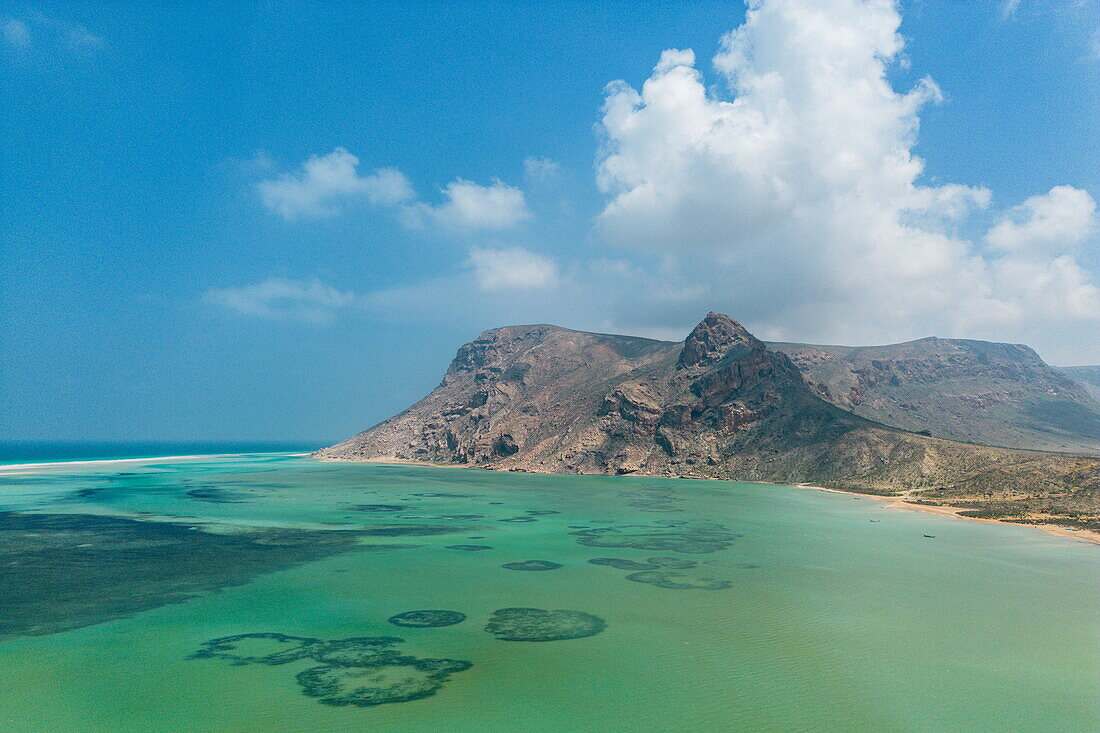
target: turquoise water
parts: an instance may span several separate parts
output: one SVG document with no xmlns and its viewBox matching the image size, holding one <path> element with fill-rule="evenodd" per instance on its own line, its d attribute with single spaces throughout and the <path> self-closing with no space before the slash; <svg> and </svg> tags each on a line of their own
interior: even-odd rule
<svg viewBox="0 0 1100 733">
<path fill-rule="evenodd" d="M 979 523 L 890 508 L 874 499 L 769 485 L 615 477 L 544 476 L 457 469 L 319 463 L 303 458 L 253 456 L 197 462 L 60 467 L 29 474 L 0 474 L 0 511 L 0 541 L 0 584 L 26 562 L 82 588 L 76 596 L 56 595 L 56 623 L 73 627 L 47 634 L 18 609 L 0 620 L 16 630 L 0 639 L 0 722 L 4 731 L 1094 731 L 1100 729 L 1100 548 L 1020 527 Z M 296 531 L 311 538 L 352 537 L 347 548 L 303 561 L 252 559 L 272 565 L 195 592 L 196 573 L 225 578 L 244 557 L 239 551 L 214 552 L 186 578 L 160 577 L 158 589 L 176 585 L 191 598 L 92 620 L 85 601 L 125 586 L 124 576 L 98 576 L 81 549 L 112 541 L 135 574 L 193 534 L 197 549 L 248 532 Z M 333 662 L 335 641 L 362 637 L 403 639 L 356 661 Z M 416 628 L 394 626 L 389 617 L 412 610 L 449 610 L 466 617 L 448 626 Z M 4 529 L 27 511 L 61 524 L 4 541 Z M 314 642 L 245 638 L 216 654 L 191 658 L 212 639 L 259 633 L 282 634 Z M 325 704 L 324 695 L 374 701 L 412 689 L 427 693 L 415 700 L 361 706 Z M 509 608 L 576 611 L 561 617 L 527 611 L 525 627 L 502 631 Z M 302 654 L 282 664 L 232 663 L 231 655 L 258 656 L 288 650 Z M 508 641 L 508 632 L 569 636 L 548 641 Z M 169 523 L 183 537 L 140 534 L 152 523 Z M 510 570 L 501 566 L 535 560 L 561 566 L 546 570 Z M 298 677 L 310 669 L 336 686 L 308 688 Z M 278 535 L 257 535 L 260 547 L 281 542 Z"/>
<path fill-rule="evenodd" d="M 260 442 L 252 441 L 8 441 L 0 440 L 0 466 L 36 462 L 69 462 L 114 459 L 128 459 L 149 457 L 283 452 L 310 453 L 333 442 L 329 441 Z"/>
</svg>

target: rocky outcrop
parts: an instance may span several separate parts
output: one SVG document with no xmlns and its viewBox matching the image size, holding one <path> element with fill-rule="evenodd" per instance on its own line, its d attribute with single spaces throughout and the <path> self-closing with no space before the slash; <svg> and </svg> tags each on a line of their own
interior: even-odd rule
<svg viewBox="0 0 1100 733">
<path fill-rule="evenodd" d="M 1059 370 L 1084 387 L 1094 399 L 1100 401 L 1100 366 L 1076 366 L 1074 367 L 1061 367 Z"/>
<path fill-rule="evenodd" d="M 877 492 L 936 487 L 962 491 L 1035 490 L 1035 475 L 1044 476 L 1043 489 L 1091 492 L 1100 485 L 1100 460 L 966 445 L 889 427 L 843 409 L 821 398 L 833 385 L 812 389 L 788 354 L 768 347 L 727 316 L 710 313 L 682 343 L 574 331 L 547 325 L 515 326 L 489 330 L 460 349 L 439 387 L 421 401 L 387 421 L 315 455 L 329 460 L 399 459 L 523 471 L 742 479 L 790 483 L 807 482 Z M 829 363 L 838 357 L 828 352 L 809 354 L 808 349 L 793 355 L 797 362 Z M 883 372 L 908 374 L 913 367 L 895 363 Z M 866 396 L 868 381 L 851 385 Z"/>
<path fill-rule="evenodd" d="M 885 424 L 955 440 L 1006 447 L 1100 454 L 1100 404 L 1080 382 L 1088 372 L 1065 373 L 1048 365 L 1028 346 L 957 339 L 929 338 L 886 346 L 852 347 L 778 343 L 768 345 L 789 355 L 817 394 L 854 413 Z"/>
<path fill-rule="evenodd" d="M 733 319 L 710 311 L 701 323 L 695 327 L 685 341 L 678 360 L 678 365 L 682 368 L 702 367 L 727 357 L 737 349 L 743 354 L 746 350 L 765 349 L 764 345 Z"/>
</svg>

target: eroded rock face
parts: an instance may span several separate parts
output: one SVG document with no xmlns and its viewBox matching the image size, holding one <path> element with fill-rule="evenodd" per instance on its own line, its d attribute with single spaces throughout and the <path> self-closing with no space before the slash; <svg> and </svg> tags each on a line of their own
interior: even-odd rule
<svg viewBox="0 0 1100 733">
<path fill-rule="evenodd" d="M 1072 490 L 1100 476 L 1100 461 L 1074 457 L 1042 456 L 933 439 L 924 427 L 907 424 L 908 432 L 864 419 L 822 398 L 840 401 L 850 408 L 871 409 L 885 385 L 914 378 L 914 367 L 904 360 L 873 360 L 865 367 L 874 378 L 809 384 L 787 354 L 770 348 L 728 317 L 710 312 L 682 343 L 573 331 L 548 325 L 514 326 L 488 331 L 460 349 L 439 388 L 406 411 L 356 436 L 315 454 L 322 459 L 396 458 L 517 471 L 735 479 L 789 483 L 803 482 L 879 492 L 939 486 L 964 492 L 1015 491 L 1041 474 L 1052 491 Z M 834 368 L 844 360 L 824 347 L 808 350 L 786 349 L 806 368 Z M 976 358 L 991 375 L 1012 372 L 1004 354 L 987 349 Z M 1001 392 L 972 397 L 973 411 L 998 402 Z M 947 351 L 943 357 L 951 372 L 956 357 Z M 1028 354 L 1007 349 L 1023 363 Z"/>
<path fill-rule="evenodd" d="M 758 349 L 765 349 L 765 345 L 753 336 L 737 322 L 727 316 L 711 312 L 696 326 L 685 341 L 679 357 L 678 363 L 680 367 L 696 367 L 716 362 L 724 358 L 736 347 L 741 347 L 747 350 Z"/>
</svg>

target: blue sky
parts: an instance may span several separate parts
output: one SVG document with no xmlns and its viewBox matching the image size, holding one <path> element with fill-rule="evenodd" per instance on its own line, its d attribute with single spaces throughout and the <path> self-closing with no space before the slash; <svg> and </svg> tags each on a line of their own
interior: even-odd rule
<svg viewBox="0 0 1100 733">
<path fill-rule="evenodd" d="M 0 437 L 16 439 L 336 439 L 381 420 L 433 388 L 457 347 L 487 327 L 534 322 L 678 338 L 709 309 L 726 311 L 765 337 L 818 342 L 875 343 L 936 334 L 1029 343 L 1053 363 L 1100 363 L 1100 303 L 1095 198 L 1100 195 L 1100 4 L 1094 0 L 892 4 L 883 0 L 770 0 L 748 13 L 741 3 L 702 2 L 254 4 L 6 3 L 0 9 Z"/>
</svg>

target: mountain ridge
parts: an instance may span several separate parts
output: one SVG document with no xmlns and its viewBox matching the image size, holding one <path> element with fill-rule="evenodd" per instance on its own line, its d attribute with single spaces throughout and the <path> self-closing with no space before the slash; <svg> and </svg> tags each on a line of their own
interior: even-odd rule
<svg viewBox="0 0 1100 733">
<path fill-rule="evenodd" d="M 559 473 L 622 474 L 805 483 L 887 495 L 917 492 L 928 501 L 969 500 L 1006 503 L 1011 510 L 1088 519 L 1100 503 L 1100 460 L 1080 455 L 1043 453 L 964 444 L 894 428 L 840 408 L 815 393 L 789 355 L 769 348 L 729 317 L 710 312 L 682 343 L 570 330 L 546 324 L 492 328 L 460 348 L 437 389 L 396 416 L 314 455 L 325 460 L 399 459 L 498 469 Z"/>
<path fill-rule="evenodd" d="M 768 344 L 792 357 L 816 392 L 843 408 L 888 425 L 914 431 L 928 430 L 933 435 L 959 441 L 1014 448 L 1100 454 L 1100 404 L 1085 386 L 1061 370 L 1046 364 L 1033 349 L 1024 345 L 931 337 L 891 345 L 854 347 L 783 343 Z"/>
</svg>

